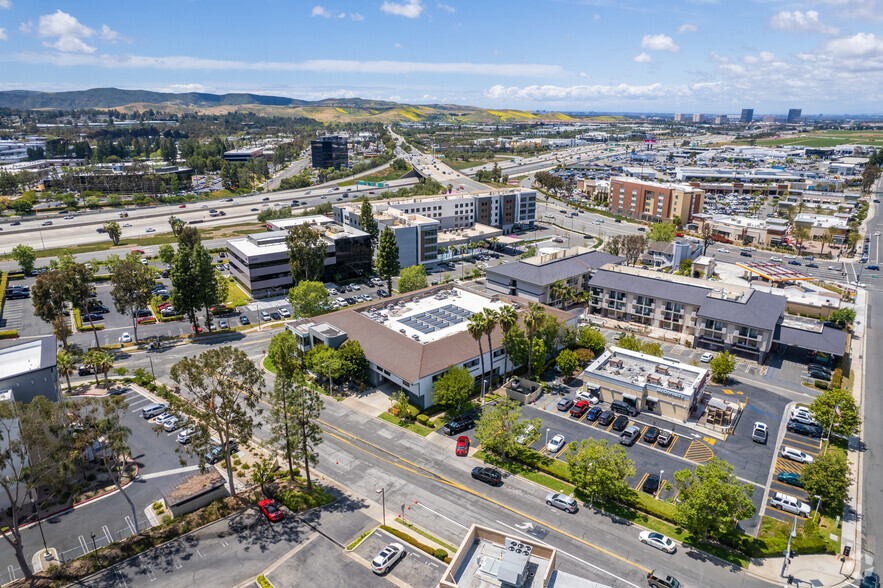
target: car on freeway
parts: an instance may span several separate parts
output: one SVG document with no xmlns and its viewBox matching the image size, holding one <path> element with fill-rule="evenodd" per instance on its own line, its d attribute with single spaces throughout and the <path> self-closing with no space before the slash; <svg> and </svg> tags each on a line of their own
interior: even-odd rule
<svg viewBox="0 0 883 588">
<path fill-rule="evenodd" d="M 867 271 L 868 270 L 875 271 L 879 271 L 879 266 L 877 265 L 870 265 L 866 266 Z"/>
<path fill-rule="evenodd" d="M 572 407 L 574 403 L 572 399 L 566 398 L 562 398 L 557 404 L 557 410 L 562 411 L 567 411 Z"/>
<path fill-rule="evenodd" d="M 703 353 L 700 359 L 701 363 L 708 363 L 714 358 L 714 354 L 713 354 L 709 352 L 705 352 L 707 353 Z"/>
<path fill-rule="evenodd" d="M 667 553 L 671 554 L 676 551 L 676 544 L 672 539 L 660 533 L 651 531 L 643 531 L 639 533 L 639 539 L 642 543 L 656 548 Z"/>
<path fill-rule="evenodd" d="M 546 504 L 560 509 L 570 513 L 574 513 L 578 510 L 578 506 L 576 500 L 569 496 L 558 493 L 548 493 L 545 499 Z"/>
<path fill-rule="evenodd" d="M 831 265 L 833 266 L 828 266 L 828 270 L 835 271 L 842 271 L 843 268 L 840 266 L 835 266 Z"/>
<path fill-rule="evenodd" d="M 182 204 L 177 207 L 179 208 L 186 208 L 186 204 Z"/>
<path fill-rule="evenodd" d="M 807 436 L 813 438 L 820 438 L 823 433 L 821 426 L 807 424 L 795 421 L 789 421 L 786 427 L 789 432 Z"/>
<path fill-rule="evenodd" d="M 500 472 L 492 468 L 486 467 L 477 467 L 472 470 L 471 474 L 472 478 L 486 483 L 492 485 L 499 485 L 502 481 Z"/>
<path fill-rule="evenodd" d="M 381 575 L 386 573 L 391 569 L 393 565 L 403 557 L 405 553 L 403 545 L 399 543 L 391 543 L 384 548 L 372 561 L 371 566 L 373 573 Z"/>
<path fill-rule="evenodd" d="M 603 426 L 607 426 L 614 421 L 615 417 L 614 413 L 608 410 L 604 410 L 599 416 L 598 419 L 598 423 Z"/>
<path fill-rule="evenodd" d="M 590 406 L 589 402 L 585 400 L 579 400 L 574 404 L 570 410 L 570 416 L 578 418 L 583 416 L 588 410 Z"/>
<path fill-rule="evenodd" d="M 551 438 L 546 446 L 546 449 L 549 454 L 556 454 L 561 451 L 566 444 L 566 441 L 564 436 L 560 434 L 557 434 Z"/>
<path fill-rule="evenodd" d="M 597 420 L 599 416 L 603 411 L 603 409 L 597 406 L 593 406 L 593 407 L 589 409 L 586 415 L 586 421 L 590 421 L 592 422 Z"/>
<path fill-rule="evenodd" d="M 731 252 L 730 251 L 729 249 L 725 248 L 718 248 L 718 252 L 727 253 Z"/>
<path fill-rule="evenodd" d="M 146 233 L 150 233 L 155 232 L 155 229 L 152 227 L 147 227 L 145 230 Z"/>
<path fill-rule="evenodd" d="M 271 499 L 264 499 L 259 502 L 258 505 L 263 514 L 267 517 L 268 520 L 273 522 L 281 520 L 284 518 L 284 513 L 277 507 L 275 502 Z"/>
<path fill-rule="evenodd" d="M 647 443 L 652 444 L 656 442 L 659 438 L 660 430 L 656 427 L 650 426 L 645 432 L 643 436 L 643 441 Z"/>
<path fill-rule="evenodd" d="M 250 324 L 250 321 L 248 317 L 244 315 L 241 315 L 239 319 L 241 324 L 243 325 L 247 325 Z"/>
<path fill-rule="evenodd" d="M 820 266 L 812 262 L 805 264 L 805 267 L 810 268 L 814 268 L 816 269 L 820 267 Z"/>
<path fill-rule="evenodd" d="M 751 437 L 754 442 L 762 444 L 766 444 L 768 437 L 768 428 L 766 424 L 762 422 L 755 422 L 753 428 L 752 435 Z"/>
<path fill-rule="evenodd" d="M 782 258 L 774 256 L 770 258 L 770 261 L 775 262 L 781 262 L 783 261 Z"/>
<path fill-rule="evenodd" d="M 627 416 L 623 415 L 620 415 L 616 417 L 611 428 L 615 431 L 622 431 L 628 426 L 629 420 Z"/>
<path fill-rule="evenodd" d="M 783 483 L 793 485 L 797 487 L 803 488 L 804 484 L 802 478 L 799 474 L 784 471 L 777 474 L 777 480 Z"/>
<path fill-rule="evenodd" d="M 780 453 L 785 458 L 800 463 L 808 464 L 813 463 L 814 460 L 812 456 L 800 450 L 786 446 L 782 446 Z"/>
<path fill-rule="evenodd" d="M 457 456 L 468 456 L 468 450 L 470 445 L 470 441 L 469 437 L 465 436 L 460 436 L 457 440 L 456 448 L 455 452 Z"/>
<path fill-rule="evenodd" d="M 450 436 L 457 434 L 474 427 L 474 421 L 471 417 L 464 415 L 456 417 L 442 427 L 442 431 L 445 435 Z"/>
<path fill-rule="evenodd" d="M 196 431 L 196 428 L 186 428 L 178 433 L 176 440 L 180 444 L 188 444 L 191 440 Z"/>
<path fill-rule="evenodd" d="M 801 264 L 800 262 L 795 259 L 788 261 L 788 264 L 793 265 L 800 266 Z"/>
</svg>

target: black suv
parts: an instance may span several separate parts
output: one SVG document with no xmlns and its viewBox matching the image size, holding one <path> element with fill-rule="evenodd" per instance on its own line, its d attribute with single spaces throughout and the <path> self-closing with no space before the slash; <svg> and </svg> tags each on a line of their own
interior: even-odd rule
<svg viewBox="0 0 883 588">
<path fill-rule="evenodd" d="M 455 418 L 444 426 L 442 430 L 445 435 L 450 436 L 457 434 L 474 427 L 474 422 L 472 418 L 468 416 L 460 416 Z"/>
<path fill-rule="evenodd" d="M 615 418 L 612 428 L 616 431 L 622 431 L 628 426 L 629 420 L 625 415 L 621 415 Z"/>
<path fill-rule="evenodd" d="M 95 372 L 92 366 L 85 365 L 81 365 L 78 369 L 78 375 L 81 376 L 93 375 Z"/>
<path fill-rule="evenodd" d="M 497 470 L 490 468 L 476 467 L 471 471 L 472 478 L 486 483 L 492 485 L 497 485 L 502 482 L 501 475 Z"/>
<path fill-rule="evenodd" d="M 616 400 L 611 403 L 611 407 L 610 407 L 612 411 L 620 414 L 632 416 L 632 417 L 636 416 L 638 412 L 636 408 L 632 405 L 624 401 L 620 400 Z"/>
<path fill-rule="evenodd" d="M 810 425 L 794 421 L 789 421 L 787 425 L 787 431 L 815 438 L 820 438 L 822 435 L 822 428 L 816 425 Z"/>
</svg>

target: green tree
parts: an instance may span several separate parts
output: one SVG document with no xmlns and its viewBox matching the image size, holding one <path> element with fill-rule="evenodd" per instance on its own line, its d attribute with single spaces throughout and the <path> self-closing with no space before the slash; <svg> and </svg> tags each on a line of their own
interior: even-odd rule
<svg viewBox="0 0 883 588">
<path fill-rule="evenodd" d="M 481 375 L 481 389 L 482 399 L 485 392 L 484 383 L 485 366 L 483 349 L 482 344 L 482 337 L 484 336 L 487 325 L 487 317 L 482 313 L 476 313 L 468 318 L 467 330 L 472 337 L 478 344 Z"/>
<path fill-rule="evenodd" d="M 175 140 L 171 138 L 166 139 L 162 139 L 160 143 L 160 148 L 161 158 L 168 163 L 173 164 L 177 161 L 177 148 Z"/>
<path fill-rule="evenodd" d="M 689 258 L 686 258 L 680 262 L 679 270 L 682 275 L 689 276 L 692 274 L 692 270 L 693 260 Z"/>
<path fill-rule="evenodd" d="M 533 341 L 537 332 L 541 327 L 545 319 L 545 308 L 537 303 L 530 302 L 523 316 L 523 321 L 526 333 L 528 344 L 528 356 L 527 360 L 528 370 L 528 378 L 530 381 L 533 377 L 534 357 L 534 348 Z"/>
<path fill-rule="evenodd" d="M 672 222 L 675 226 L 676 227 L 681 227 L 683 224 L 681 217 L 675 214 L 672 218 Z"/>
<path fill-rule="evenodd" d="M 822 392 L 810 405 L 810 409 L 816 420 L 826 433 L 830 427 L 833 434 L 847 437 L 857 434 L 861 425 L 860 411 L 850 391 L 838 388 L 833 388 Z M 837 417 L 837 409 L 841 414 Z"/>
<path fill-rule="evenodd" d="M 272 397 L 278 409 L 270 412 L 270 420 L 274 443 L 280 447 L 288 462 L 289 476 L 293 481 L 295 475 L 293 461 L 303 462 L 308 491 L 312 490 L 310 467 L 318 464 L 317 446 L 322 442 L 322 430 L 318 421 L 323 407 L 323 401 L 318 393 L 298 379 L 276 377 Z"/>
<path fill-rule="evenodd" d="M 65 424 L 63 404 L 50 401 L 42 396 L 38 396 L 28 404 L 16 401 L 0 403 L 0 458 L 0 488 L 8 504 L 0 513 L 0 523 L 5 531 L 0 534 L 14 552 L 15 557 L 24 577 L 29 578 L 33 575 L 30 555 L 26 555 L 22 534 L 22 527 L 31 522 L 34 511 L 33 501 L 35 496 L 39 499 L 38 507 L 45 508 L 52 506 L 60 493 L 66 491 L 65 478 L 71 471 L 72 462 L 67 457 L 69 433 Z"/>
<path fill-rule="evenodd" d="M 725 383 L 729 376 L 734 370 L 736 366 L 736 356 L 728 351 L 724 351 L 719 353 L 708 363 L 712 373 L 712 380 L 719 383 Z"/>
<path fill-rule="evenodd" d="M 122 229 L 118 222 L 109 221 L 104 224 L 105 231 L 115 246 L 119 245 L 120 240 L 122 233 Z"/>
<path fill-rule="evenodd" d="M 846 456 L 839 451 L 830 451 L 823 455 L 816 456 L 813 462 L 804 466 L 801 475 L 805 490 L 809 496 L 820 496 L 826 512 L 841 514 L 844 502 L 848 499 L 848 488 L 852 481 L 849 465 Z"/>
<path fill-rule="evenodd" d="M 575 352 L 568 349 L 564 349 L 559 354 L 556 361 L 556 364 L 562 375 L 562 377 L 569 379 L 572 375 L 579 365 L 579 360 Z"/>
<path fill-rule="evenodd" d="M 111 194 L 106 197 L 106 203 L 108 206 L 112 206 L 116 207 L 122 205 L 122 197 L 117 194 Z"/>
<path fill-rule="evenodd" d="M 95 196 L 90 196 L 85 198 L 85 204 L 87 208 L 98 208 L 101 203 L 99 197 Z"/>
<path fill-rule="evenodd" d="M 368 363 L 361 345 L 357 340 L 351 339 L 346 341 L 337 349 L 336 356 L 340 363 L 340 367 L 343 377 L 360 383 L 366 381 L 368 377 Z"/>
<path fill-rule="evenodd" d="M 585 439 L 576 443 L 572 443 L 565 454 L 565 458 L 568 464 L 572 483 L 589 497 L 590 507 L 594 500 L 623 500 L 633 493 L 626 480 L 635 474 L 634 462 L 627 458 L 624 448 L 619 445 L 609 446 L 607 439 Z"/>
<path fill-rule="evenodd" d="M 401 269 L 401 272 L 398 283 L 398 292 L 405 293 L 424 288 L 428 286 L 426 271 L 424 265 L 415 265 Z"/>
<path fill-rule="evenodd" d="M 67 339 L 68 331 L 66 327 L 67 319 L 64 315 L 65 304 L 69 299 L 68 283 L 64 272 L 60 270 L 53 270 L 48 272 L 40 274 L 31 290 L 31 297 L 34 308 L 34 315 L 53 326 L 57 335 L 61 340 L 64 347 L 68 346 Z"/>
<path fill-rule="evenodd" d="M 257 418 L 261 413 L 258 404 L 262 396 L 264 384 L 262 372 L 248 357 L 244 351 L 227 345 L 207 350 L 195 358 L 186 357 L 172 366 L 170 372 L 173 381 L 184 388 L 183 393 L 202 414 L 219 439 L 222 448 L 229 448 L 231 441 L 238 439 L 244 443 L 251 440 L 254 428 L 258 423 Z M 224 451 L 224 458 L 231 496 L 236 496 L 230 451 Z M 192 448 L 200 453 L 200 465 L 204 467 L 203 456 L 208 447 L 200 447 L 201 441 Z"/>
<path fill-rule="evenodd" d="M 287 329 L 285 329 L 272 337 L 267 352 L 268 357 L 275 368 L 278 378 L 294 379 L 297 375 L 301 373 L 301 364 L 299 358 L 299 349 L 297 340 L 293 333 Z"/>
<path fill-rule="evenodd" d="M 376 270 L 380 277 L 386 282 L 389 292 L 392 293 L 392 277 L 398 275 L 401 269 L 399 258 L 399 248 L 394 233 L 388 225 L 380 234 L 376 263 Z"/>
<path fill-rule="evenodd" d="M 35 266 L 36 256 L 34 248 L 23 244 L 19 244 L 12 249 L 11 256 L 18 264 L 23 273 L 27 275 L 31 274 Z"/>
<path fill-rule="evenodd" d="M 316 316 L 322 314 L 327 311 L 330 303 L 327 291 L 321 282 L 313 281 L 302 281 L 288 291 L 288 300 L 293 308 L 293 315 L 299 318 Z"/>
<path fill-rule="evenodd" d="M 530 372 L 541 378 L 545 364 L 547 349 L 545 342 L 541 337 L 534 337 L 531 349 L 532 364 Z"/>
<path fill-rule="evenodd" d="M 57 353 L 56 364 L 59 375 L 64 377 L 66 379 L 69 396 L 72 392 L 72 388 L 70 378 L 77 370 L 77 358 L 73 353 L 63 350 L 59 350 Z"/>
<path fill-rule="evenodd" d="M 505 337 L 505 345 L 513 367 L 518 366 L 527 366 L 530 352 L 528 341 L 523 329 L 516 324 Z"/>
<path fill-rule="evenodd" d="M 174 236 L 177 237 L 181 234 L 186 225 L 185 221 L 175 216 L 170 216 L 168 220 L 169 224 Z"/>
<path fill-rule="evenodd" d="M 447 410 L 449 415 L 459 414 L 467 403 L 474 389 L 474 379 L 467 368 L 460 366 L 450 366 L 447 371 L 434 383 L 434 403 L 443 407 Z"/>
<path fill-rule="evenodd" d="M 362 202 L 359 219 L 359 223 L 363 231 L 369 234 L 371 238 L 371 257 L 373 261 L 374 251 L 377 246 L 380 232 L 378 223 L 373 214 L 373 209 L 368 199 L 366 197 Z"/>
<path fill-rule="evenodd" d="M 640 352 L 642 348 L 643 341 L 634 334 L 632 333 L 628 333 L 623 335 L 616 344 L 617 347 L 631 351 Z"/>
<path fill-rule="evenodd" d="M 833 311 L 828 319 L 836 323 L 842 327 L 852 325 L 856 317 L 856 311 L 851 308 L 844 307 Z"/>
<path fill-rule="evenodd" d="M 596 328 L 583 326 L 579 328 L 577 339 L 577 345 L 590 350 L 596 357 L 603 353 L 606 347 L 607 343 L 606 339 L 601 331 Z"/>
<path fill-rule="evenodd" d="M 131 315 L 135 342 L 138 343 L 137 322 L 135 312 L 148 306 L 152 295 L 151 289 L 155 283 L 154 269 L 128 258 L 116 264 L 111 275 L 111 283 L 113 287 L 111 291 L 111 297 L 117 312 Z"/>
<path fill-rule="evenodd" d="M 33 213 L 33 204 L 30 202 L 21 198 L 12 201 L 11 207 L 14 211 L 20 215 L 27 215 Z"/>
<path fill-rule="evenodd" d="M 734 474 L 733 465 L 713 457 L 708 463 L 695 466 L 695 471 L 688 468 L 674 473 L 675 484 L 679 492 L 676 507 L 676 521 L 702 542 L 708 537 L 721 537 L 733 531 L 738 520 L 750 519 L 757 510 L 751 500 L 754 488 L 752 484 L 740 482 Z"/>
<path fill-rule="evenodd" d="M 482 311 L 485 317 L 484 333 L 487 339 L 488 349 L 488 381 L 489 383 L 488 390 L 492 389 L 494 372 L 494 359 L 492 339 L 492 335 L 498 323 L 499 317 L 498 312 L 490 308 L 486 308 Z"/>
<path fill-rule="evenodd" d="M 296 286 L 301 280 L 316 281 L 321 280 L 324 270 L 327 245 L 318 231 L 306 225 L 302 224 L 289 229 L 286 239 L 293 282 Z"/>
<path fill-rule="evenodd" d="M 663 357 L 663 349 L 660 343 L 652 341 L 643 341 L 641 345 L 641 353 L 648 355 L 659 357 Z"/>
<path fill-rule="evenodd" d="M 533 438 L 529 441 L 535 441 L 541 430 L 542 422 L 539 418 L 520 420 L 522 408 L 519 402 L 511 399 L 503 399 L 492 405 L 485 406 L 476 424 L 474 435 L 477 440 L 485 450 L 503 457 L 509 457 L 515 454 L 519 447 L 517 440 L 519 436 L 526 434 L 528 428 L 532 426 Z"/>
<path fill-rule="evenodd" d="M 159 246 L 158 252 L 158 256 L 161 262 L 170 266 L 174 259 L 175 253 L 175 249 L 173 245 L 169 243 L 164 243 Z"/>
<path fill-rule="evenodd" d="M 191 249 L 201 242 L 201 237 L 198 230 L 194 227 L 190 226 L 186 226 L 179 232 L 177 236 L 179 248 L 185 247 Z"/>
</svg>

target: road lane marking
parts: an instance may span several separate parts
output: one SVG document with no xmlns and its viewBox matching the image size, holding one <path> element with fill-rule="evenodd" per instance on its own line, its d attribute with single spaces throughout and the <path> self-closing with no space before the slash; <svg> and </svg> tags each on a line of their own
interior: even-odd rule
<svg viewBox="0 0 883 588">
<path fill-rule="evenodd" d="M 454 524 L 464 529 L 468 530 L 469 528 L 452 519 L 427 506 L 416 500 L 415 504 L 422 507 L 427 510 L 435 514 L 440 517 L 445 519 Z"/>
<path fill-rule="evenodd" d="M 638 490 L 643 484 L 646 480 L 649 475 L 649 473 L 645 472 L 643 476 L 639 482 L 635 487 L 635 490 Z"/>
</svg>

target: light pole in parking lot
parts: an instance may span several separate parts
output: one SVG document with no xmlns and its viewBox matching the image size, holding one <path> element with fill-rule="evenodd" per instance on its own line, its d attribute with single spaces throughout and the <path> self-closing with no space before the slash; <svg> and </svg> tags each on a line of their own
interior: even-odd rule
<svg viewBox="0 0 883 588">
<path fill-rule="evenodd" d="M 656 499 L 658 500 L 660 499 L 663 486 L 664 482 L 663 476 L 665 471 L 661 469 L 660 472 L 659 480 L 659 484 L 656 495 Z"/>
<path fill-rule="evenodd" d="M 549 436 L 550 428 L 548 428 L 546 429 L 545 442 L 546 446 L 548 446 L 548 440 Z"/>
<path fill-rule="evenodd" d="M 381 495 L 382 503 L 382 519 L 384 527 L 385 525 L 385 488 L 381 488 L 381 489 L 376 490 L 376 493 Z"/>
<path fill-rule="evenodd" d="M 812 496 L 818 499 L 818 500 L 815 511 L 813 515 L 813 521 L 815 521 L 815 517 L 817 513 L 818 514 L 822 500 L 821 496 L 817 495 Z"/>
</svg>

